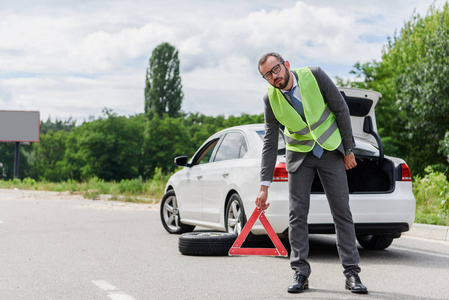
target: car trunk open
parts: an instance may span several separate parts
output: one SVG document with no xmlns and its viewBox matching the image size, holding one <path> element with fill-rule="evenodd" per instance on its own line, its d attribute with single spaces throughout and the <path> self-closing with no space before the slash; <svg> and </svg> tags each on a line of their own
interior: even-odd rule
<svg viewBox="0 0 449 300">
<path fill-rule="evenodd" d="M 397 177 L 397 173 L 393 162 L 384 158 L 383 147 L 381 140 L 377 132 L 377 128 L 374 110 L 381 97 L 381 93 L 365 90 L 359 90 L 340 88 L 340 91 L 348 105 L 350 111 L 353 134 L 356 141 L 356 148 L 353 150 L 356 157 L 357 167 L 347 171 L 348 183 L 350 193 L 385 193 L 392 192 L 395 187 L 395 181 Z M 323 193 L 324 191 L 317 173 L 312 188 L 312 193 Z"/>
<path fill-rule="evenodd" d="M 346 88 L 339 88 L 339 89 L 349 108 L 353 134 L 356 144 L 356 146 L 353 152 L 356 158 L 357 166 L 347 172 L 349 190 L 351 194 L 390 193 L 394 191 L 396 182 L 402 180 L 411 181 L 408 165 L 403 164 L 396 166 L 394 162 L 384 156 L 383 146 L 380 138 L 377 132 L 377 127 L 375 115 L 375 108 L 382 95 L 376 91 Z M 288 181 L 288 174 L 285 167 L 285 163 L 280 163 L 275 168 L 274 181 Z M 312 185 L 311 193 L 325 193 L 317 172 Z M 285 142 L 280 138 L 278 155 L 285 155 Z M 262 131 L 258 133 L 262 138 L 264 133 Z"/>
<path fill-rule="evenodd" d="M 393 191 L 395 186 L 395 179 L 397 178 L 394 163 L 386 158 L 381 163 L 379 157 L 367 156 L 356 156 L 357 167 L 347 171 L 348 184 L 350 193 L 388 193 Z M 324 193 L 324 190 L 319 179 L 318 174 L 316 174 L 312 187 L 312 193 Z"/>
</svg>

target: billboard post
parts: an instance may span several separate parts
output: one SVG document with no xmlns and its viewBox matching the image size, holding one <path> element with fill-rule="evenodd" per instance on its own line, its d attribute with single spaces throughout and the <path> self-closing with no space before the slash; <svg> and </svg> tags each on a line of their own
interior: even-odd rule
<svg viewBox="0 0 449 300">
<path fill-rule="evenodd" d="M 14 178 L 19 178 L 19 171 L 20 153 L 20 142 L 16 142 L 15 145 L 15 153 L 14 170 Z"/>
</svg>

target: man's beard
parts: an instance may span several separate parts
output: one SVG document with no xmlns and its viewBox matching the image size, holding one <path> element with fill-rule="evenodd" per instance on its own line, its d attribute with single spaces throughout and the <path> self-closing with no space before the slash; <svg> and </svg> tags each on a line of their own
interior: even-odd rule
<svg viewBox="0 0 449 300">
<path fill-rule="evenodd" d="M 276 89 L 277 88 L 281 90 L 284 90 L 288 84 L 288 83 L 290 79 L 290 72 L 286 67 L 286 72 L 287 70 L 284 80 L 283 84 L 282 82 L 278 85 L 274 83 L 273 85 Z"/>
</svg>

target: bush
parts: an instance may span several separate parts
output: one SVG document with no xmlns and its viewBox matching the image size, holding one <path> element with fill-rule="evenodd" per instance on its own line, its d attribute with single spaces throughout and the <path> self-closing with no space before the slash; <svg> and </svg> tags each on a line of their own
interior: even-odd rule
<svg viewBox="0 0 449 300">
<path fill-rule="evenodd" d="M 446 185 L 440 194 L 440 195 L 442 198 L 441 204 L 439 209 L 445 216 L 449 216 L 449 186 L 447 185 Z"/>
<path fill-rule="evenodd" d="M 129 180 L 127 179 L 123 180 L 122 179 L 118 185 L 118 189 L 120 193 L 125 194 L 140 194 L 144 191 L 143 182 L 141 178 L 138 179 L 133 179 Z"/>
<path fill-rule="evenodd" d="M 98 199 L 101 194 L 109 194 L 111 190 L 111 185 L 115 183 L 111 183 L 105 182 L 103 179 L 99 179 L 99 178 L 95 176 L 95 177 L 89 179 L 85 184 L 84 192 L 84 196 L 85 198 Z"/>
<path fill-rule="evenodd" d="M 36 181 L 33 179 L 26 177 L 28 178 L 24 178 L 22 182 L 22 184 L 28 187 L 32 187 L 36 185 Z"/>
<path fill-rule="evenodd" d="M 425 170 L 427 174 L 422 178 L 418 177 L 414 177 L 413 190 L 417 202 L 415 222 L 422 223 L 440 225 L 449 225 L 449 183 L 446 175 L 438 171 L 434 171 L 431 167 L 427 167 Z"/>
</svg>

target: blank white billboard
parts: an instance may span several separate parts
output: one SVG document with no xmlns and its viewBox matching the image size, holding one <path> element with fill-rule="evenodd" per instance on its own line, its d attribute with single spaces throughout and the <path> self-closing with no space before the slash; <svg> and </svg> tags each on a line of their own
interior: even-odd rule
<svg viewBox="0 0 449 300">
<path fill-rule="evenodd" d="M 0 110 L 0 142 L 39 142 L 40 136 L 40 115 L 39 111 L 12 111 Z"/>
</svg>

